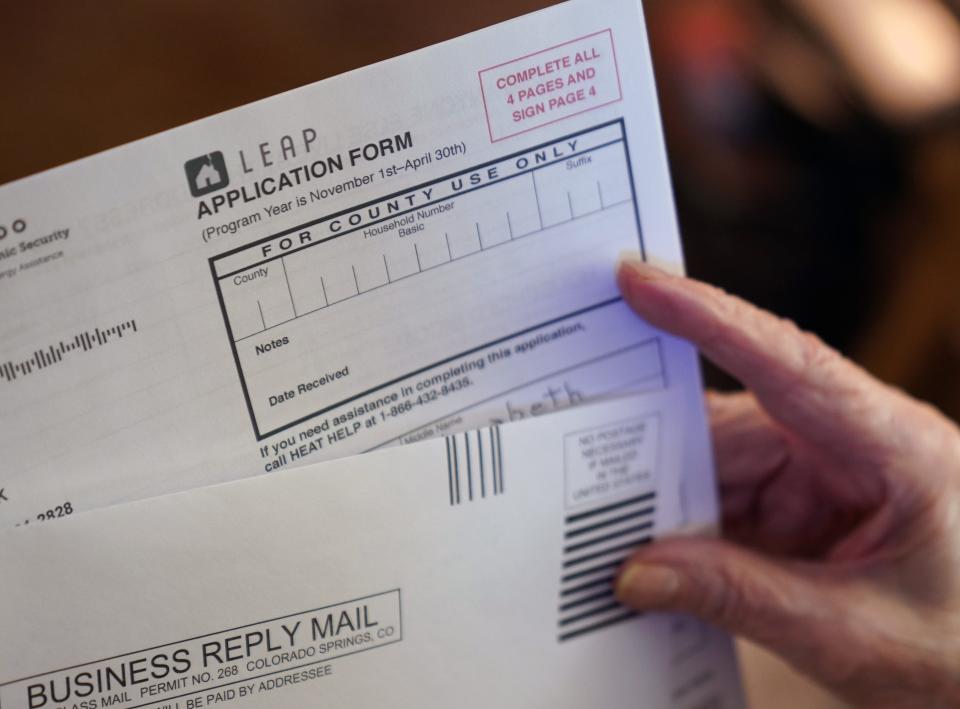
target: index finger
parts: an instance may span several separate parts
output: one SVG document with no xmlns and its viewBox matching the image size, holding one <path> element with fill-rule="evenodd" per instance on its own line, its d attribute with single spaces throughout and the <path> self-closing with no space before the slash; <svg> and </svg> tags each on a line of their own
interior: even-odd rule
<svg viewBox="0 0 960 709">
<path fill-rule="evenodd" d="M 705 356 L 749 387 L 771 417 L 796 435 L 843 456 L 876 453 L 887 448 L 892 407 L 898 404 L 890 389 L 808 333 L 803 332 L 791 322 L 781 319 L 711 285 L 667 273 L 642 261 L 639 256 L 621 257 L 616 276 L 626 302 L 650 324 L 694 343 Z"/>
</svg>

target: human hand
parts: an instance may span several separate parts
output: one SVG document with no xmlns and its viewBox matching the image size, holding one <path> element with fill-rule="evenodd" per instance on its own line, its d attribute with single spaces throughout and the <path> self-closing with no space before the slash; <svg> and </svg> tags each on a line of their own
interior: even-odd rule
<svg viewBox="0 0 960 709">
<path fill-rule="evenodd" d="M 620 601 L 637 609 L 688 612 L 769 648 L 843 698 L 865 708 L 960 706 L 960 430 L 939 412 L 882 383 L 796 326 L 708 285 L 659 271 L 636 258 L 622 259 L 616 276 L 626 302 L 652 325 L 695 343 L 706 357 L 741 381 L 749 391 L 730 395 L 708 395 L 726 539 L 684 538 L 664 539 L 635 553 L 622 569 L 616 586 Z"/>
</svg>

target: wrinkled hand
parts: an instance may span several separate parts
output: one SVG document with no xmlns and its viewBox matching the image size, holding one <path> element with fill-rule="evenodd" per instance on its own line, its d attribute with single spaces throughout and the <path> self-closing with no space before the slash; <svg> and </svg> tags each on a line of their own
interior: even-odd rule
<svg viewBox="0 0 960 709">
<path fill-rule="evenodd" d="M 726 540 L 687 538 L 665 539 L 636 553 L 625 565 L 616 585 L 619 600 L 638 609 L 660 609 L 690 613 L 766 646 L 840 696 L 862 707 L 960 707 L 960 431 L 937 411 L 884 384 L 792 324 L 706 284 L 663 273 L 635 258 L 622 259 L 617 276 L 625 300 L 650 324 L 694 342 L 704 355 L 745 384 L 748 393 L 708 396 Z"/>
</svg>

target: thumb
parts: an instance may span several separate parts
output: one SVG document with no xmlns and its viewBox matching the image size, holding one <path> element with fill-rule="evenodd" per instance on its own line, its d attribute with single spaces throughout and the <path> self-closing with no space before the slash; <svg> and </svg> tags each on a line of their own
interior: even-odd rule
<svg viewBox="0 0 960 709">
<path fill-rule="evenodd" d="M 638 610 L 663 610 L 690 614 L 765 646 L 793 663 L 808 665 L 812 656 L 824 659 L 821 653 L 835 645 L 837 628 L 844 615 L 828 584 L 804 569 L 802 564 L 771 559 L 721 540 L 683 537 L 663 540 L 638 552 L 625 563 L 616 582 L 616 595 L 622 603 Z"/>
</svg>

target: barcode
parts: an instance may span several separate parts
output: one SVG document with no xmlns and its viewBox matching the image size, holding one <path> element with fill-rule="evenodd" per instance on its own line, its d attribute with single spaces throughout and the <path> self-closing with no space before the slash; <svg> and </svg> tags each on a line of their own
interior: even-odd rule
<svg viewBox="0 0 960 709">
<path fill-rule="evenodd" d="M 91 331 L 84 331 L 77 334 L 71 339 L 64 340 L 37 350 L 27 357 L 16 361 L 12 360 L 0 363 L 0 380 L 11 382 L 19 378 L 24 377 L 61 362 L 67 355 L 86 352 L 106 344 L 115 339 L 123 338 L 125 333 L 137 333 L 137 325 L 134 319 L 106 328 L 95 328 Z"/>
<path fill-rule="evenodd" d="M 645 494 L 569 515 L 565 519 L 561 578 L 559 598 L 558 639 L 561 643 L 635 618 L 638 614 L 621 606 L 614 597 L 613 583 L 619 566 L 635 549 L 652 541 L 654 529 L 655 492 Z"/>
<path fill-rule="evenodd" d="M 453 506 L 502 494 L 504 493 L 503 459 L 499 425 L 487 429 L 483 429 L 447 437 L 446 441 L 448 472 L 449 504 Z"/>
</svg>

